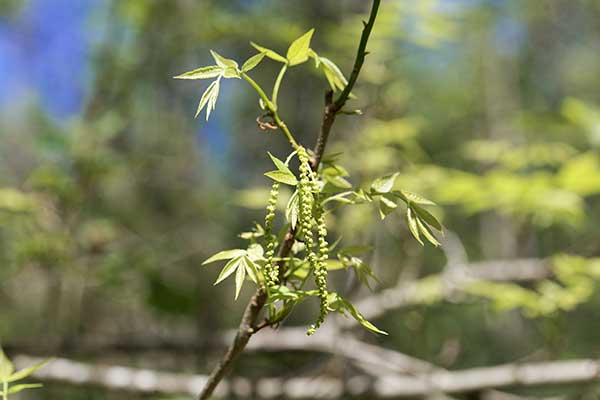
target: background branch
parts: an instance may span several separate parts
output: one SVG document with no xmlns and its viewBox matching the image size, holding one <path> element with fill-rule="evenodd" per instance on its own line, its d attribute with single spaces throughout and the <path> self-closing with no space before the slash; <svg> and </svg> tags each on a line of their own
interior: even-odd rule
<svg viewBox="0 0 600 400">
<path fill-rule="evenodd" d="M 293 399 L 302 398 L 334 398 L 345 395 L 358 396 L 370 395 L 383 398 L 402 397 L 424 397 L 439 393 L 453 394 L 486 391 L 491 389 L 591 383 L 600 381 L 600 361 L 588 359 L 577 360 L 515 364 L 452 371 L 438 370 L 413 376 L 390 374 L 377 378 L 361 375 L 354 375 L 347 379 L 323 377 L 263 378 L 257 380 L 238 377 L 222 381 L 214 393 L 216 397 L 225 398 L 236 396 L 242 398 L 275 398 L 283 396 Z M 141 393 L 194 394 L 206 383 L 208 378 L 202 375 L 179 374 L 119 366 L 97 365 L 60 358 L 32 375 L 38 380 L 97 386 L 107 389 Z M 22 355 L 13 358 L 18 368 L 37 363 L 43 359 Z"/>
</svg>

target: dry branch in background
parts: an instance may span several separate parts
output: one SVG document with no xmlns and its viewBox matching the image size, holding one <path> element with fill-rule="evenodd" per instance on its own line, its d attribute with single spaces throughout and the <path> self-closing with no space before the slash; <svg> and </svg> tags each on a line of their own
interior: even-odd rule
<svg viewBox="0 0 600 400">
<path fill-rule="evenodd" d="M 422 397 L 437 394 L 452 394 L 485 391 L 493 389 L 588 383 L 600 381 L 600 362 L 592 359 L 514 364 L 454 371 L 437 370 L 411 376 L 407 375 L 391 374 L 376 378 L 357 374 L 345 380 L 325 377 L 263 378 L 255 381 L 239 377 L 222 381 L 214 394 L 222 399 L 232 395 L 244 398 L 276 398 L 282 396 L 292 399 L 305 398 L 335 398 L 345 395 L 370 395 L 383 398 L 406 397 Z M 36 379 L 82 385 L 98 386 L 106 389 L 142 393 L 182 394 L 195 395 L 206 382 L 207 377 L 203 375 L 179 374 L 117 366 L 104 366 L 78 362 L 60 358 L 33 375 Z M 20 367 L 38 362 L 40 358 L 19 355 L 15 357 L 15 364 Z"/>
</svg>

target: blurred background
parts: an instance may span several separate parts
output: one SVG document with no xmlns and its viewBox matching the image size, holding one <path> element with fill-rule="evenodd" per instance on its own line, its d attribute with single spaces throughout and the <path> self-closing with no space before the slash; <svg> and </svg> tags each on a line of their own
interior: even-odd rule
<svg viewBox="0 0 600 400">
<path fill-rule="evenodd" d="M 207 121 L 192 118 L 206 81 L 175 81 L 172 76 L 211 63 L 209 48 L 240 62 L 254 54 L 250 40 L 284 53 L 290 42 L 314 26 L 313 49 L 333 60 L 349 75 L 369 3 L 362 0 L 169 0 L 0 0 L 0 337 L 8 355 L 57 356 L 93 365 L 117 365 L 182 373 L 207 374 L 223 353 L 228 330 L 236 327 L 251 290 L 248 285 L 235 303 L 231 281 L 212 287 L 220 268 L 199 264 L 217 251 L 246 245 L 238 235 L 262 220 L 270 183 L 262 174 L 271 168 L 266 149 L 283 158 L 290 152 L 283 135 L 260 132 L 254 120 L 260 111 L 254 92 L 243 81 L 224 80 L 214 115 Z M 380 280 L 371 280 L 372 291 L 360 285 L 353 269 L 331 271 L 331 283 L 390 336 L 380 337 L 350 325 L 348 332 L 357 340 L 452 370 L 513 363 L 600 358 L 600 263 L 593 257 L 600 257 L 600 1 L 424 0 L 418 2 L 383 0 L 352 107 L 362 109 L 364 116 L 340 116 L 333 128 L 329 152 L 343 151 L 339 162 L 349 170 L 351 183 L 366 188 L 375 177 L 400 170 L 397 187 L 423 194 L 440 205 L 432 210 L 447 227 L 442 249 L 412 240 L 401 211 L 380 222 L 377 210 L 367 206 L 342 209 L 329 219 L 332 239 L 343 232 L 342 245 L 374 245 L 376 250 L 361 256 Z M 366 383 L 389 371 L 385 365 L 367 367 L 347 362 L 343 354 L 302 345 L 265 350 L 258 347 L 241 357 L 232 374 L 253 381 L 263 377 L 347 379 L 358 376 Z M 302 143 L 312 148 L 319 127 L 326 82 L 310 62 L 291 69 L 280 90 L 280 113 Z M 191 398 L 48 380 L 40 391 L 21 394 L 22 399 L 82 399 Z M 513 396 L 598 398 L 598 385 L 592 383 L 510 389 Z M 316 302 L 300 306 L 285 326 L 308 326 L 319 312 Z M 268 88 L 278 72 L 278 64 L 265 59 L 251 74 Z M 331 398 L 352 398 L 353 387 L 328 393 Z M 243 386 L 227 395 L 231 398 L 245 394 Z"/>
</svg>

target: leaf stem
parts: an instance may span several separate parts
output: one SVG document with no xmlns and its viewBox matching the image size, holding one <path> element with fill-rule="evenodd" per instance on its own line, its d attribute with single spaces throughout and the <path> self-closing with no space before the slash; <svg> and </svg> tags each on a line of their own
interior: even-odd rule
<svg viewBox="0 0 600 400">
<path fill-rule="evenodd" d="M 284 134 L 290 143 L 294 150 L 298 150 L 299 145 L 294 138 L 291 132 L 285 123 L 281 119 L 278 114 L 277 109 L 273 102 L 270 101 L 266 95 L 263 89 L 249 76 L 246 73 L 242 72 L 241 75 L 257 92 L 265 104 L 268 110 L 272 114 L 273 119 L 277 126 Z M 280 71 L 280 76 L 284 75 Z M 285 72 L 284 69 L 281 70 Z"/>
<path fill-rule="evenodd" d="M 283 78 L 287 70 L 287 64 L 284 64 L 281 69 L 278 75 L 273 88 L 272 98 L 272 102 L 276 109 L 278 106 L 277 101 L 279 89 Z"/>
</svg>

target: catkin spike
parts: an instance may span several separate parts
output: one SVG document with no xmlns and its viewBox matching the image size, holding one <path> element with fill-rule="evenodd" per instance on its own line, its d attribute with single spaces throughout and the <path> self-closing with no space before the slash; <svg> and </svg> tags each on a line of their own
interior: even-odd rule
<svg viewBox="0 0 600 400">
<path fill-rule="evenodd" d="M 267 207 L 267 213 L 265 219 L 265 237 L 266 245 L 265 257 L 267 261 L 265 267 L 265 279 L 267 287 L 271 287 L 277 284 L 279 280 L 278 273 L 279 273 L 277 264 L 273 262 L 276 242 L 272 234 L 272 227 L 275 216 L 276 206 L 278 200 L 279 188 L 279 182 L 274 182 L 271 189 L 269 201 Z"/>
<path fill-rule="evenodd" d="M 323 323 L 328 311 L 328 293 L 326 280 L 327 272 L 326 266 L 327 256 L 327 245 L 326 238 L 327 232 L 322 207 L 317 196 L 316 200 L 313 192 L 318 193 L 314 172 L 310 168 L 308 155 L 305 149 L 301 147 L 298 150 L 298 155 L 300 162 L 300 179 L 298 187 L 299 197 L 300 219 L 300 224 L 304 238 L 309 265 L 314 276 L 320 299 L 320 311 L 318 319 L 306 333 L 311 336 Z M 314 249 L 315 245 L 313 232 L 314 226 L 312 221 L 317 220 L 318 248 L 318 255 Z M 313 215 L 313 210 L 316 205 L 317 215 Z"/>
</svg>

